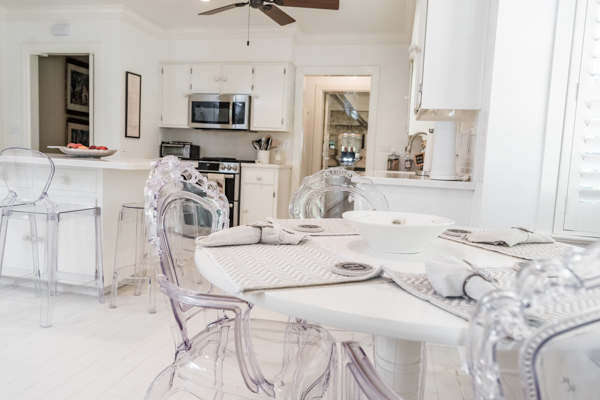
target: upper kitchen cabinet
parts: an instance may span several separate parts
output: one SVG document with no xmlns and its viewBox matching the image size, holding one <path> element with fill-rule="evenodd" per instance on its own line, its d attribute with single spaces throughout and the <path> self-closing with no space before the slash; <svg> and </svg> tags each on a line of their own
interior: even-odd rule
<svg viewBox="0 0 600 400">
<path fill-rule="evenodd" d="M 189 65 L 175 65 L 165 64 L 162 68 L 162 99 L 161 126 L 165 127 L 188 128 L 188 97 L 190 89 L 190 69 Z"/>
<path fill-rule="evenodd" d="M 481 108 L 481 96 L 488 14 L 488 0 L 419 0 L 416 19 L 418 38 L 410 49 L 415 52 L 413 62 L 413 78 L 416 84 L 412 100 L 413 109 L 418 119 L 425 119 L 437 113 L 429 113 L 428 110 L 476 110 Z"/>
<path fill-rule="evenodd" d="M 254 67 L 254 84 L 252 108 L 251 129 L 259 131 L 289 131 L 288 127 L 291 126 L 292 113 L 293 79 L 294 75 L 291 64 L 261 64 Z"/>
<path fill-rule="evenodd" d="M 246 64 L 194 64 L 191 68 L 191 87 L 192 93 L 223 94 L 252 94 L 252 74 L 253 66 Z"/>
</svg>

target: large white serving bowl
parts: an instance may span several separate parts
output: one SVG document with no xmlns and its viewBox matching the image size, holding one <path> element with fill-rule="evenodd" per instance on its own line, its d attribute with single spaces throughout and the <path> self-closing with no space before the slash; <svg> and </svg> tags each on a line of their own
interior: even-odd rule
<svg viewBox="0 0 600 400">
<path fill-rule="evenodd" d="M 447 229 L 456 223 L 452 219 L 431 215 L 386 211 L 348 211 L 341 216 L 353 226 L 372 249 L 390 253 L 419 253 L 436 238 Z M 405 224 L 401 225 L 391 223 L 396 219 L 405 220 Z"/>
</svg>

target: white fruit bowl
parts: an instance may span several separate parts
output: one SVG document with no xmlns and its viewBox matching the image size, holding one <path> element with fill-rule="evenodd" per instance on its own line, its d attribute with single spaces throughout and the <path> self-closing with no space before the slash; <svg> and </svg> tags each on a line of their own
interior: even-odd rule
<svg viewBox="0 0 600 400">
<path fill-rule="evenodd" d="M 456 223 L 452 219 L 430 215 L 411 213 L 379 211 L 350 211 L 343 214 L 343 218 L 353 226 L 372 249 L 384 252 L 408 254 L 420 252 L 443 232 Z M 403 220 L 405 224 L 399 225 L 391 222 L 395 220 Z"/>
<path fill-rule="evenodd" d="M 94 150 L 82 149 L 84 150 L 68 148 L 63 146 L 58 148 L 65 154 L 71 157 L 88 158 L 98 158 L 111 156 L 117 152 L 117 150 L 100 150 L 92 149 Z"/>
</svg>

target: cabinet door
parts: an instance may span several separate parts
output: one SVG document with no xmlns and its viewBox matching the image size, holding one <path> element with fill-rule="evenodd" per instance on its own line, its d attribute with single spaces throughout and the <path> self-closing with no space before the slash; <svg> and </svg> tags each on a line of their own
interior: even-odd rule
<svg viewBox="0 0 600 400">
<path fill-rule="evenodd" d="M 192 93 L 221 94 L 221 64 L 197 64 L 192 66 L 191 71 L 191 87 Z"/>
<path fill-rule="evenodd" d="M 263 221 L 268 217 L 276 217 L 276 210 L 274 206 L 275 202 L 275 196 L 274 198 L 275 189 L 274 185 L 260 184 L 244 184 L 242 198 L 243 203 L 241 213 L 241 225 L 248 224 L 258 221 Z"/>
<path fill-rule="evenodd" d="M 162 103 L 161 126 L 169 126 L 188 127 L 188 109 L 189 79 L 189 65 L 164 65 L 162 72 Z"/>
<path fill-rule="evenodd" d="M 252 119 L 251 124 L 253 130 L 282 130 L 284 125 L 285 95 L 285 87 L 286 69 L 285 65 L 256 65 L 254 76 L 254 90 L 252 108 Z"/>
<path fill-rule="evenodd" d="M 221 78 L 222 82 L 222 94 L 252 94 L 252 73 L 253 65 L 241 65 L 231 64 L 229 65 L 224 65 Z"/>
</svg>

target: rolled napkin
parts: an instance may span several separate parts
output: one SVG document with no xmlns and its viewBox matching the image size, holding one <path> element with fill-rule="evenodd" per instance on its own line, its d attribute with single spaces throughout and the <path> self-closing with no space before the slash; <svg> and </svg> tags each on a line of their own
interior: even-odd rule
<svg viewBox="0 0 600 400">
<path fill-rule="evenodd" d="M 470 264 L 453 256 L 440 256 L 433 260 L 429 260 L 425 262 L 427 278 L 436 292 L 445 297 L 458 297 L 465 296 L 475 300 L 481 299 L 485 294 L 496 289 L 496 287 L 490 283 L 490 278 L 483 272 L 478 270 Z"/>
<path fill-rule="evenodd" d="M 470 242 L 507 246 L 511 247 L 519 244 L 532 243 L 555 243 L 554 239 L 548 236 L 536 233 L 523 228 L 512 228 L 508 229 L 483 231 L 464 235 L 463 238 Z"/>
<path fill-rule="evenodd" d="M 284 229 L 280 226 L 271 223 L 257 222 L 253 224 L 235 227 L 216 232 L 204 237 L 200 237 L 196 238 L 196 244 L 206 247 L 231 246 L 238 245 L 246 245 L 259 243 L 270 244 L 284 244 L 297 245 L 308 236 L 307 235 L 294 232 Z"/>
</svg>

